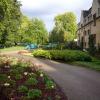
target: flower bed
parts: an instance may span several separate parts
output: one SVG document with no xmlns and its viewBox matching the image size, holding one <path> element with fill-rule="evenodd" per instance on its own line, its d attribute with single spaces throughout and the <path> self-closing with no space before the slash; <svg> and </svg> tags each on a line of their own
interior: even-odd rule
<svg viewBox="0 0 100 100">
<path fill-rule="evenodd" d="M 51 78 L 50 78 L 44 73 L 40 70 L 36 69 L 36 67 L 30 63 L 27 63 L 23 61 L 19 60 L 15 58 L 0 56 L 0 100 L 67 100 L 66 96 L 64 96 L 64 95 L 58 87 Z"/>
</svg>

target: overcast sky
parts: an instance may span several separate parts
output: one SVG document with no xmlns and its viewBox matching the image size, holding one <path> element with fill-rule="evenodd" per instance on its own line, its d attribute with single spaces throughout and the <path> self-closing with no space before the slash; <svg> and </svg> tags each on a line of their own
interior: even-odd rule
<svg viewBox="0 0 100 100">
<path fill-rule="evenodd" d="M 48 30 L 49 31 L 51 30 L 53 26 L 53 22 L 54 16 L 56 16 L 58 14 L 66 12 L 72 11 L 76 14 L 77 18 L 77 23 L 80 20 L 81 10 L 85 9 L 83 10 L 85 10 L 90 8 L 92 4 L 92 1 L 94 0 L 20 0 L 22 4 L 21 11 L 22 9 L 23 14 L 30 17 L 30 18 L 35 17 L 41 18 L 45 23 Z"/>
</svg>

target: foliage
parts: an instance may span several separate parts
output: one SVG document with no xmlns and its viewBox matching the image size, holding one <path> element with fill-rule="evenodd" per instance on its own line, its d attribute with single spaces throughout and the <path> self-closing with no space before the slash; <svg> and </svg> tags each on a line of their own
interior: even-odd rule
<svg viewBox="0 0 100 100">
<path fill-rule="evenodd" d="M 21 5 L 19 1 L 15 0 L 1 0 L 0 3 L 0 9 L 1 7 L 0 13 L 1 11 L 0 15 L 1 13 L 0 26 L 0 42 L 2 47 L 5 47 L 13 45 L 13 44 L 16 45 L 17 39 L 18 39 L 16 34 L 18 34 L 18 29 L 20 25 L 21 16 L 20 7 Z"/>
<path fill-rule="evenodd" d="M 18 80 L 22 78 L 22 75 L 20 74 L 15 74 L 15 79 Z"/>
<path fill-rule="evenodd" d="M 55 84 L 53 81 L 49 80 L 47 80 L 45 85 L 46 87 L 46 89 L 54 89 L 56 85 Z"/>
<path fill-rule="evenodd" d="M 41 97 L 42 93 L 41 90 L 37 89 L 31 89 L 33 90 L 29 90 L 28 94 L 28 98 L 31 99 L 33 99 Z"/>
<path fill-rule="evenodd" d="M 18 31 L 22 34 L 20 34 L 21 36 L 20 41 L 21 39 L 21 42 L 27 43 L 31 43 L 42 44 L 46 42 L 47 42 L 48 38 L 48 33 L 45 27 L 45 25 L 42 20 L 38 19 L 39 18 L 34 18 L 30 20 L 28 17 L 24 16 L 23 17 L 20 30 Z"/>
<path fill-rule="evenodd" d="M 32 77 L 30 78 L 26 81 L 27 86 L 28 85 L 36 85 L 38 82 L 36 78 L 34 77 Z"/>
<path fill-rule="evenodd" d="M 68 42 L 65 44 L 65 48 L 67 49 L 76 50 L 78 50 L 82 48 L 78 47 L 76 42 L 72 41 Z"/>
<path fill-rule="evenodd" d="M 8 47 L 18 45 L 22 43 L 31 43 L 42 44 L 48 41 L 48 33 L 42 20 L 41 20 L 37 18 L 30 19 L 27 17 L 23 15 L 22 14 L 20 10 L 20 6 L 21 6 L 20 2 L 16 0 L 1 0 L 0 3 L 0 47 L 5 48 L 3 47 Z"/>
<path fill-rule="evenodd" d="M 51 56 L 50 53 L 48 51 L 42 50 L 35 50 L 34 52 L 33 50 L 33 54 L 32 52 L 33 56 L 38 57 L 49 58 L 50 60 Z"/>
<path fill-rule="evenodd" d="M 91 55 L 95 55 L 96 51 L 95 43 L 95 39 L 94 35 L 90 35 L 89 38 L 89 52 Z"/>
<path fill-rule="evenodd" d="M 100 71 L 100 60 L 95 60 L 94 62 L 94 60 L 91 62 L 83 62 L 79 61 L 71 63 L 74 65 L 81 66 L 92 69 L 98 71 Z"/>
<path fill-rule="evenodd" d="M 28 88 L 25 86 L 23 85 L 18 87 L 18 91 L 24 93 L 28 92 Z"/>
<path fill-rule="evenodd" d="M 0 56 L 0 65 L 1 65 L 3 66 L 0 66 L 0 87 L 3 87 L 3 92 L 1 90 L 1 96 L 2 94 L 3 93 L 9 98 L 13 97 L 13 99 L 17 99 L 17 98 L 21 100 L 40 100 L 44 99 L 48 100 L 52 97 L 51 99 L 57 100 L 55 99 L 56 97 L 54 96 L 57 94 L 52 94 L 51 92 L 56 93 L 58 94 L 56 95 L 60 95 L 61 92 L 61 97 L 63 97 L 61 91 L 58 92 L 59 89 L 56 87 L 55 88 L 55 83 L 49 79 L 50 78 L 46 75 L 45 75 L 43 71 L 33 68 L 36 66 L 34 64 L 34 67 L 29 66 L 25 67 L 19 66 L 14 66 L 19 62 L 19 60 L 23 62 L 21 63 L 25 62 L 20 59 L 18 60 L 17 58 L 1 55 Z M 6 67 L 3 65 L 6 61 L 7 63 L 9 60 L 10 64 L 9 62 Z M 15 59 L 16 61 L 17 59 L 16 64 L 13 64 L 12 64 L 14 60 L 14 63 L 15 63 Z M 52 91 L 47 89 L 53 89 Z M 1 59 L 2 61 L 3 59 L 3 64 L 2 63 Z M 33 90 L 30 90 L 31 89 Z"/>
<path fill-rule="evenodd" d="M 51 60 L 52 59 L 57 60 L 67 61 L 65 62 L 72 61 L 91 61 L 92 60 L 90 55 L 88 53 L 77 50 L 42 50 L 43 53 L 42 53 L 38 51 L 34 51 L 33 54 L 36 58 L 37 57 L 49 58 L 50 55 Z M 47 55 L 48 53 L 49 55 Z"/>
<path fill-rule="evenodd" d="M 65 42 L 74 40 L 76 37 L 76 32 L 77 28 L 76 17 L 72 12 L 68 12 L 68 13 L 61 14 L 56 16 L 54 20 L 55 22 L 55 26 L 52 31 L 51 30 L 50 37 L 49 38 L 51 43 L 54 42 L 65 43 Z"/>
<path fill-rule="evenodd" d="M 91 58 L 88 53 L 82 52 L 83 51 L 73 50 L 61 50 L 63 51 L 57 50 L 52 50 L 50 51 L 52 58 L 53 59 L 58 60 L 62 60 L 67 62 L 72 61 L 91 61 Z"/>
<path fill-rule="evenodd" d="M 6 82 L 7 78 L 7 75 L 3 74 L 0 74 L 0 82 Z"/>
</svg>

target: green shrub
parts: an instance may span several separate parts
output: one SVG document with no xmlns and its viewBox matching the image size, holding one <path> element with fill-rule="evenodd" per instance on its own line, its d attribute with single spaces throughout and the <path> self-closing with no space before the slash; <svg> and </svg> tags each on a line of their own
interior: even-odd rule
<svg viewBox="0 0 100 100">
<path fill-rule="evenodd" d="M 52 57 L 52 59 L 66 61 L 66 62 L 75 61 L 90 61 L 93 59 L 91 57 L 88 53 L 77 50 L 51 50 L 50 53 Z"/>
<path fill-rule="evenodd" d="M 0 83 L 3 83 L 7 81 L 7 75 L 3 74 L 0 74 Z"/>
<path fill-rule="evenodd" d="M 16 69 L 14 68 L 10 70 L 10 74 L 13 75 L 19 74 L 19 71 Z"/>
<path fill-rule="evenodd" d="M 54 89 L 56 85 L 55 84 L 52 80 L 47 80 L 45 85 L 46 87 L 46 89 Z"/>
<path fill-rule="evenodd" d="M 41 90 L 37 89 L 31 89 L 33 90 L 29 90 L 28 94 L 28 98 L 31 99 L 33 99 L 38 98 L 42 96 L 42 94 Z"/>
<path fill-rule="evenodd" d="M 16 80 L 18 80 L 22 78 L 22 75 L 20 74 L 16 74 L 15 77 Z"/>
<path fill-rule="evenodd" d="M 36 78 L 37 76 L 37 74 L 33 73 L 29 73 L 28 77 L 29 76 L 31 78 Z"/>
<path fill-rule="evenodd" d="M 16 81 L 12 80 L 7 80 L 7 81 L 10 85 L 10 87 L 15 87 L 16 85 Z"/>
<path fill-rule="evenodd" d="M 45 50 L 36 50 L 34 51 L 33 52 L 33 56 L 37 57 L 41 57 L 51 59 L 51 56 L 49 52 Z"/>
<path fill-rule="evenodd" d="M 30 78 L 26 81 L 27 86 L 28 85 L 36 85 L 38 82 L 36 78 L 35 77 L 33 78 L 34 77 Z"/>
<path fill-rule="evenodd" d="M 36 50 L 38 51 L 34 51 L 33 54 L 33 55 L 37 57 L 50 58 L 56 60 L 60 60 L 68 62 L 73 61 L 91 61 L 92 59 L 90 55 L 86 52 L 84 52 L 77 50 L 46 50 L 48 51 L 44 50 Z"/>
<path fill-rule="evenodd" d="M 26 86 L 22 85 L 23 86 L 19 86 L 18 89 L 19 92 L 25 93 L 29 90 L 28 89 Z"/>
</svg>

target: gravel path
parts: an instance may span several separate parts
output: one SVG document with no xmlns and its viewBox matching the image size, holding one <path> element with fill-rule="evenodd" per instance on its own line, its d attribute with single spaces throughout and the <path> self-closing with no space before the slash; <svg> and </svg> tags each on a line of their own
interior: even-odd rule
<svg viewBox="0 0 100 100">
<path fill-rule="evenodd" d="M 62 63 L 57 62 L 55 61 L 39 59 L 31 57 L 19 55 L 17 54 L 8 54 L 10 55 L 19 57 L 24 59 L 33 61 L 34 63 L 38 63 L 42 65 L 41 69 L 42 69 L 50 76 L 56 81 L 54 82 L 57 82 L 67 96 L 68 96 L 69 100 L 100 100 L 100 73 L 86 68 L 74 66 Z"/>
</svg>

